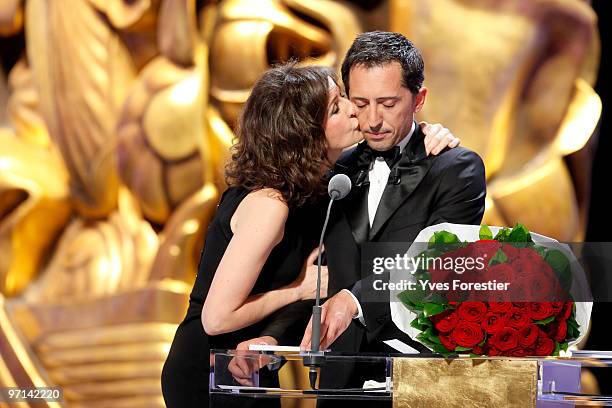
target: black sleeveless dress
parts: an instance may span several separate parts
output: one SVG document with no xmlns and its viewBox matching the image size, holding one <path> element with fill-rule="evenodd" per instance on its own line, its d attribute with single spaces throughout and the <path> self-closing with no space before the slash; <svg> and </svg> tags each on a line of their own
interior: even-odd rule
<svg viewBox="0 0 612 408">
<path fill-rule="evenodd" d="M 230 220 L 239 204 L 250 191 L 243 188 L 231 187 L 223 194 L 215 216 L 209 225 L 205 243 L 199 263 L 198 272 L 190 298 L 188 310 L 185 318 L 178 328 L 162 372 L 162 389 L 165 402 L 169 408 L 207 407 L 210 403 L 208 390 L 210 370 L 210 349 L 234 349 L 241 342 L 248 339 L 259 337 L 274 318 L 274 314 L 252 325 L 233 332 L 212 336 L 206 335 L 201 322 L 201 313 L 216 270 L 233 235 L 230 226 Z M 274 247 L 264 265 L 251 293 L 253 295 L 277 289 L 294 281 L 299 274 L 304 261 L 317 244 L 317 230 L 322 222 L 318 217 L 319 212 L 313 207 L 305 206 L 290 211 L 286 222 L 282 241 Z M 264 399 L 250 400 L 214 395 L 214 405 L 233 406 L 280 406 L 278 400 Z M 278 377 L 262 378 L 260 373 L 260 382 L 267 382 L 266 386 L 277 386 Z"/>
</svg>

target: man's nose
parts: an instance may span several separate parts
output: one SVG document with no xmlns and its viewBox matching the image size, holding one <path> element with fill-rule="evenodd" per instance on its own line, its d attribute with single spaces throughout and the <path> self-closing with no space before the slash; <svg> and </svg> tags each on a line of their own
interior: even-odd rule
<svg viewBox="0 0 612 408">
<path fill-rule="evenodd" d="M 350 118 L 356 118 L 357 116 L 357 111 L 355 105 L 352 103 L 351 102 L 349 108 L 348 113 Z"/>
<path fill-rule="evenodd" d="M 381 128 L 382 124 L 382 118 L 376 106 L 370 106 L 368 109 L 368 115 L 367 117 L 368 121 L 368 125 L 372 131 L 377 131 Z"/>
</svg>

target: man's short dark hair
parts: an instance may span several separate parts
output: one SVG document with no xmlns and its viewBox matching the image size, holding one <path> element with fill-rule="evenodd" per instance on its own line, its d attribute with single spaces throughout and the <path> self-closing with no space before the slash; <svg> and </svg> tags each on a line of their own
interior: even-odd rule
<svg viewBox="0 0 612 408">
<path fill-rule="evenodd" d="M 349 85 L 350 71 L 354 66 L 362 65 L 368 68 L 387 64 L 396 61 L 401 65 L 403 73 L 402 77 L 403 85 L 414 94 L 418 93 L 424 81 L 424 63 L 420 53 L 413 43 L 401 34 L 392 32 L 374 31 L 361 34 L 354 40 L 344 59 L 341 70 L 342 78 L 347 94 L 349 94 Z"/>
</svg>

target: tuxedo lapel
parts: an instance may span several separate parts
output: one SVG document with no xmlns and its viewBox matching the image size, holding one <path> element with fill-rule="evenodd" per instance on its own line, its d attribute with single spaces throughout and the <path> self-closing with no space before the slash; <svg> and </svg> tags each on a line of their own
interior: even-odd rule
<svg viewBox="0 0 612 408">
<path fill-rule="evenodd" d="M 368 203 L 367 198 L 369 189 L 368 172 L 368 167 L 367 163 L 361 162 L 360 157 L 366 142 L 362 142 L 356 147 L 347 160 L 343 160 L 336 164 L 334 172 L 346 174 L 351 179 L 352 187 L 348 196 L 339 203 L 349 223 L 355 241 L 359 246 L 368 239 L 368 233 L 370 228 L 368 214 Z"/>
<path fill-rule="evenodd" d="M 389 177 L 389 181 L 385 188 L 378 207 L 372 226 L 368 234 L 368 239 L 373 240 L 396 210 L 408 198 L 421 182 L 431 167 L 433 160 L 428 160 L 424 145 L 424 136 L 418 124 L 413 135 L 405 148 L 399 161 L 393 168 Z"/>
<path fill-rule="evenodd" d="M 348 200 L 342 202 L 343 207 L 356 243 L 360 245 L 368 239 L 369 227 L 368 206 L 368 202 L 367 198 L 369 189 L 369 182 L 367 182 L 367 170 L 362 170 L 356 175 L 355 179 L 351 180 L 354 185 Z M 366 180 L 359 184 L 356 183 L 360 178 Z"/>
</svg>

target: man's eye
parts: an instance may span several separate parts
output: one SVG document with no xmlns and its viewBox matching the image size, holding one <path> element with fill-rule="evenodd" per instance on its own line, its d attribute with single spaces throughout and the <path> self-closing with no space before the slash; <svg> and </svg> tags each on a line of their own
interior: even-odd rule
<svg viewBox="0 0 612 408">
<path fill-rule="evenodd" d="M 360 109 L 365 107 L 366 105 L 367 104 L 362 104 L 358 103 L 356 104 L 355 104 L 357 108 L 361 108 Z"/>
<path fill-rule="evenodd" d="M 395 103 L 391 103 L 393 104 L 383 104 L 384 107 L 389 108 L 393 108 L 395 105 Z"/>
</svg>

